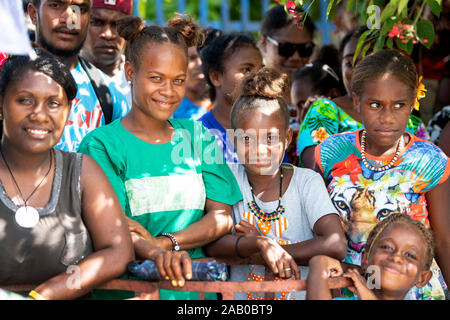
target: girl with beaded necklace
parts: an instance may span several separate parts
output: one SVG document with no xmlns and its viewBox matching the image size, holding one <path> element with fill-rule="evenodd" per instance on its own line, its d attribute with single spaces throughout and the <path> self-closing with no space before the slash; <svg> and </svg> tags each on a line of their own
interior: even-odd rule
<svg viewBox="0 0 450 320">
<path fill-rule="evenodd" d="M 325 254 L 341 260 L 345 255 L 346 250 L 344 234 L 336 210 L 332 205 L 321 177 L 310 169 L 299 168 L 289 164 L 281 164 L 286 149 L 292 137 L 292 131 L 289 127 L 289 115 L 287 103 L 282 99 L 288 87 L 286 75 L 270 68 L 265 67 L 245 77 L 241 84 L 240 94 L 233 106 L 231 117 L 231 126 L 235 131 L 233 139 L 240 164 L 234 164 L 230 166 L 236 178 L 244 199 L 233 206 L 234 232 L 209 245 L 207 249 L 209 255 L 220 258 L 231 258 L 244 265 L 231 265 L 231 281 L 262 281 L 265 277 L 265 269 L 260 265 L 265 265 L 278 277 L 284 279 L 306 279 L 308 270 L 306 266 L 310 258 L 319 254 Z M 305 299 L 305 292 L 283 292 L 275 294 L 277 299 Z M 264 294 L 255 292 L 235 294 L 235 299 L 264 300 Z"/>
<path fill-rule="evenodd" d="M 449 214 L 450 163 L 447 156 L 436 146 L 405 131 L 409 117 L 423 90 L 415 66 L 411 60 L 396 50 L 384 49 L 369 55 L 356 65 L 352 75 L 351 84 L 353 102 L 361 116 L 364 129 L 335 135 L 324 140 L 315 151 L 316 162 L 328 185 L 328 189 L 333 203 L 341 215 L 348 241 L 348 251 L 345 263 L 361 266 L 361 253 L 371 229 L 378 223 L 393 213 L 406 214 L 430 227 L 434 232 L 436 240 L 436 259 L 439 265 L 432 264 L 433 276 L 428 284 L 422 288 L 413 288 L 408 294 L 408 299 L 436 299 L 443 298 L 446 285 L 450 280 L 450 219 Z"/>
</svg>

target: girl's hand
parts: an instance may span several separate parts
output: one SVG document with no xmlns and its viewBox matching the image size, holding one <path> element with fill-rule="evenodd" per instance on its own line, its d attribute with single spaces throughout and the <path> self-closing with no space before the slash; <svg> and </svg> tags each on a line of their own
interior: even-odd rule
<svg viewBox="0 0 450 320">
<path fill-rule="evenodd" d="M 282 278 L 289 278 L 293 275 L 296 279 L 300 279 L 300 271 L 295 261 L 292 256 L 285 251 L 281 246 L 271 239 L 266 237 L 260 236 L 258 240 L 257 245 L 260 255 L 272 271 L 275 274 Z"/>
<path fill-rule="evenodd" d="M 185 283 L 185 279 L 190 280 L 192 277 L 192 261 L 187 252 L 185 251 L 169 251 L 161 250 L 156 256 L 153 260 L 154 260 L 157 266 L 159 273 L 163 277 L 167 280 L 171 280 L 172 286 L 176 287 L 178 286 L 182 287 Z"/>
<path fill-rule="evenodd" d="M 310 259 L 309 264 L 310 269 L 315 271 L 319 271 L 321 278 L 326 279 L 341 276 L 343 273 L 341 262 L 335 259 L 328 256 L 322 255 L 318 255 Z"/>
<path fill-rule="evenodd" d="M 362 300 L 378 300 L 378 299 L 372 290 L 371 290 L 367 287 L 365 278 L 361 276 L 361 274 L 355 269 L 350 269 L 344 274 L 343 275 L 344 277 L 352 279 L 354 285 L 349 287 L 348 288 Z"/>
<path fill-rule="evenodd" d="M 261 234 L 260 233 L 257 228 L 245 220 L 241 220 L 235 227 L 236 233 L 236 235 L 253 236 L 258 236 Z"/>
</svg>

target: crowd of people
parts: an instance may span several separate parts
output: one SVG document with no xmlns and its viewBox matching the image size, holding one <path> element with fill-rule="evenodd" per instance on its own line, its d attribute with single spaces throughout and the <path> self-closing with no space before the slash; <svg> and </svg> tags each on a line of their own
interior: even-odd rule
<svg viewBox="0 0 450 320">
<path fill-rule="evenodd" d="M 146 25 L 144 20 L 132 15 L 132 0 L 24 0 L 26 12 L 33 26 L 32 39 L 37 58 L 15 55 L 7 57 L 0 69 L 0 117 L 1 121 L 0 198 L 0 286 L 33 285 L 33 290 L 17 294 L 35 299 L 122 299 L 132 297 L 130 292 L 95 290 L 109 279 L 128 278 L 127 265 L 135 260 L 154 260 L 161 276 L 179 288 L 192 278 L 192 259 L 203 258 L 230 260 L 230 281 L 264 281 L 269 269 L 279 281 L 307 280 L 307 291 L 275 293 L 275 300 L 318 299 L 446 299 L 450 277 L 450 143 L 449 102 L 442 97 L 428 127 L 417 110 L 425 90 L 417 61 L 396 49 L 384 49 L 354 58 L 358 39 L 366 29 L 352 26 L 343 31 L 338 46 L 316 44 L 317 29 L 308 17 L 300 25 L 278 4 L 263 14 L 259 39 L 251 34 L 200 28 L 189 16 L 174 14 L 166 26 Z M 161 290 L 161 299 L 198 299 L 198 292 Z M 339 276 L 347 277 L 353 285 L 339 290 L 329 290 L 328 279 Z M 264 300 L 265 294 L 260 292 L 235 293 L 236 300 Z M 448 62 L 440 70 L 441 88 L 449 81 Z M 448 1 L 444 1 L 443 20 L 450 11 Z M 67 27 L 76 18 L 79 28 Z M 206 299 L 218 299 L 217 294 L 207 294 Z"/>
</svg>

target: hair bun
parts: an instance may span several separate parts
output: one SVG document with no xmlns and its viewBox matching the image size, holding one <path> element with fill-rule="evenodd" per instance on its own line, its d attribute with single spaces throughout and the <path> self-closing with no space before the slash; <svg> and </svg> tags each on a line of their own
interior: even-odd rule
<svg viewBox="0 0 450 320">
<path fill-rule="evenodd" d="M 145 24 L 144 20 L 138 17 L 132 16 L 126 16 L 124 17 L 119 19 L 117 23 L 117 26 L 118 34 L 126 40 L 128 41 L 133 39 L 134 38 L 142 31 L 145 26 Z"/>
<path fill-rule="evenodd" d="M 184 14 L 176 13 L 176 16 L 170 19 L 167 23 L 167 27 L 171 27 L 175 29 L 182 34 L 185 40 L 187 47 L 199 46 L 200 47 L 202 46 L 205 40 L 205 34 L 201 27 L 192 21 L 192 17 Z"/>
<path fill-rule="evenodd" d="M 284 98 L 288 94 L 289 86 L 289 78 L 287 74 L 282 73 L 275 69 L 268 67 L 263 67 L 244 78 L 241 84 L 240 91 L 240 96 L 258 96 L 269 99 L 273 99 Z"/>
</svg>

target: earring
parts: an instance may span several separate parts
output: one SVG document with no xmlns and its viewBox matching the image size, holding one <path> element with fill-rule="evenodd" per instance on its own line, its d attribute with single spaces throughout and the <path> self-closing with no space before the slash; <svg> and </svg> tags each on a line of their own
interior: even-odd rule
<svg viewBox="0 0 450 320">
<path fill-rule="evenodd" d="M 4 114 L 0 113 L 0 121 L 4 120 L 3 119 L 3 115 Z"/>
</svg>

